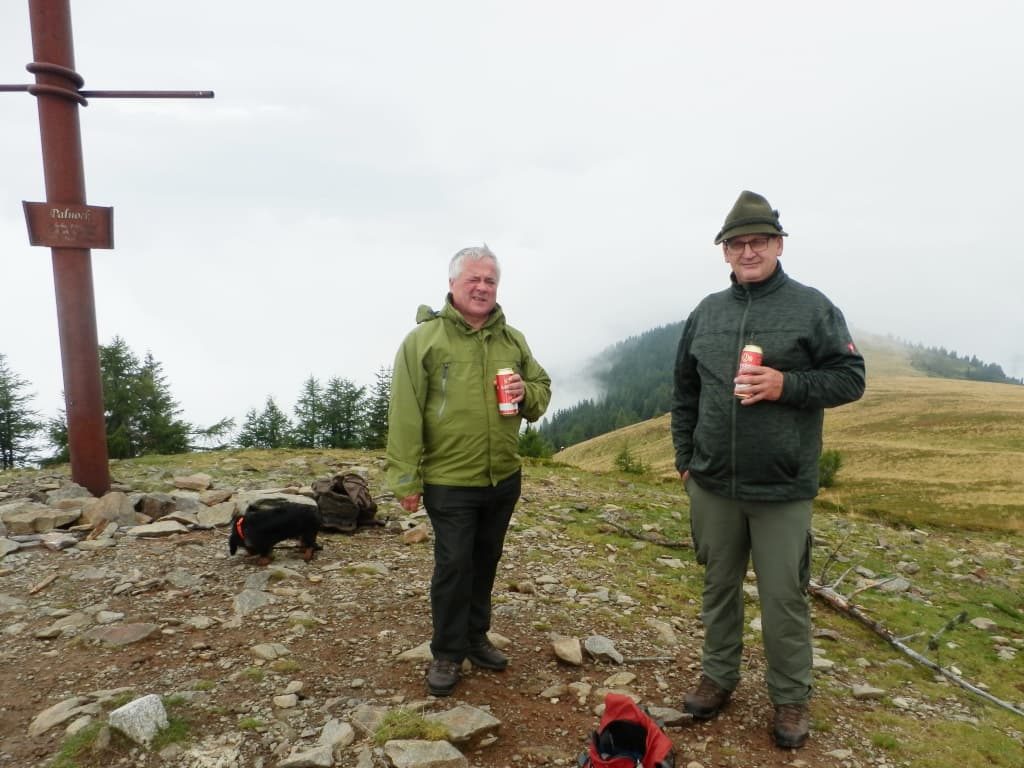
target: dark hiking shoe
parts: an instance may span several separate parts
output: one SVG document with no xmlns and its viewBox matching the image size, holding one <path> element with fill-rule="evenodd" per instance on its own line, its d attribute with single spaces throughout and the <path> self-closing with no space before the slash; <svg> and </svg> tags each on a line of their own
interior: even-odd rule
<svg viewBox="0 0 1024 768">
<path fill-rule="evenodd" d="M 470 648 L 467 654 L 467 658 L 476 666 L 497 671 L 504 671 L 508 665 L 508 660 L 507 656 L 495 647 L 488 640 Z"/>
<path fill-rule="evenodd" d="M 698 687 L 695 691 L 686 694 L 684 700 L 684 709 L 696 719 L 703 720 L 713 718 L 724 707 L 731 697 L 731 692 L 720 687 L 706 675 L 702 675 Z"/>
<path fill-rule="evenodd" d="M 426 678 L 429 693 L 435 696 L 449 696 L 459 682 L 461 663 L 443 659 L 434 659 L 429 667 Z"/>
<path fill-rule="evenodd" d="M 773 733 L 776 745 L 782 748 L 793 749 L 801 747 L 807 740 L 809 733 L 809 709 L 807 703 L 798 703 L 796 704 L 785 704 L 776 706 L 773 725 Z"/>
</svg>

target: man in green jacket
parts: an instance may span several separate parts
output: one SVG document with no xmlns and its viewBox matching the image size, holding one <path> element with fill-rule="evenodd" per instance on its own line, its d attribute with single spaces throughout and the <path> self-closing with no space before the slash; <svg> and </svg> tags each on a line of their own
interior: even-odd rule
<svg viewBox="0 0 1024 768">
<path fill-rule="evenodd" d="M 744 613 L 743 583 L 750 557 L 757 577 L 767 671 L 766 683 L 774 708 L 773 732 L 777 746 L 800 748 L 808 737 L 812 670 L 809 609 L 806 597 L 811 558 L 811 507 L 818 490 L 818 462 L 822 445 L 823 409 L 858 400 L 865 388 L 865 365 L 851 338 L 842 314 L 821 292 L 790 279 L 779 262 L 785 236 L 777 213 L 763 196 L 745 190 L 738 198 L 716 238 L 732 271 L 730 288 L 707 296 L 687 318 L 677 352 L 671 425 L 676 465 L 690 499 L 692 532 L 697 561 L 706 567 L 701 611 L 705 631 L 700 685 L 685 697 L 684 708 L 699 720 L 714 717 L 729 699 L 740 678 Z M 747 344 L 761 348 L 762 363 L 740 365 L 741 352 Z"/>
<path fill-rule="evenodd" d="M 431 650 L 434 658 L 426 674 L 430 694 L 447 697 L 459 681 L 461 665 L 466 657 L 476 666 L 501 671 L 509 659 L 489 641 L 491 594 L 504 539 L 521 487 L 521 461 L 517 451 L 521 420 L 536 421 L 542 416 L 550 400 L 550 379 L 530 351 L 523 334 L 506 324 L 504 313 L 496 300 L 501 267 L 487 245 L 459 250 L 449 264 L 449 295 L 439 313 L 424 305 L 419 308 L 416 328 L 403 340 L 393 366 L 387 449 L 387 482 L 405 510 L 414 512 L 422 501 L 433 527 L 435 564 L 431 582 L 432 633 Z M 495 380 L 499 369 L 510 369 L 506 390 L 517 410 L 509 416 L 499 411 Z"/>
</svg>

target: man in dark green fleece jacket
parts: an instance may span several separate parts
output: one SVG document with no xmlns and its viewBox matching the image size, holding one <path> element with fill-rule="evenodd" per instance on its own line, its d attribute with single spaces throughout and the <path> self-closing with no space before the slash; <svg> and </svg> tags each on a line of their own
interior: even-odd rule
<svg viewBox="0 0 1024 768">
<path fill-rule="evenodd" d="M 444 307 L 437 313 L 422 305 L 417 314 L 417 326 L 403 341 L 393 365 L 387 449 L 387 482 L 405 510 L 416 511 L 422 499 L 433 528 L 435 565 L 431 583 L 432 633 L 431 650 L 434 658 L 427 672 L 427 688 L 432 695 L 448 696 L 459 681 L 462 660 L 468 658 L 474 665 L 500 671 L 508 665 L 507 657 L 490 642 L 491 594 L 507 528 L 520 493 L 521 479 L 518 437 L 523 418 L 534 422 L 542 416 L 550 400 L 550 379 L 530 351 L 523 334 L 508 325 L 496 298 L 501 269 L 494 254 L 486 246 L 462 249 L 453 257 L 449 267 L 449 292 Z M 511 369 L 507 390 L 518 407 L 515 415 L 500 414 L 494 378 L 499 369 Z"/>
<path fill-rule="evenodd" d="M 697 719 L 710 719 L 727 703 L 740 678 L 744 612 L 743 582 L 750 558 L 757 576 L 767 668 L 766 683 L 774 707 L 773 734 L 779 747 L 801 747 L 808 736 L 812 670 L 809 608 L 806 597 L 811 555 L 811 507 L 818 490 L 818 462 L 822 446 L 823 409 L 858 400 L 866 387 L 864 362 L 852 340 L 841 312 L 820 292 L 790 279 L 779 262 L 785 235 L 777 213 L 763 196 L 745 190 L 738 198 L 716 238 L 731 269 L 731 287 L 706 297 L 687 318 L 677 352 L 671 426 L 677 468 L 690 498 L 692 531 L 697 560 L 706 567 L 701 613 L 705 631 L 701 679 L 696 689 L 686 695 L 683 707 Z M 744 345 L 761 347 L 762 364 L 739 366 Z"/>
</svg>

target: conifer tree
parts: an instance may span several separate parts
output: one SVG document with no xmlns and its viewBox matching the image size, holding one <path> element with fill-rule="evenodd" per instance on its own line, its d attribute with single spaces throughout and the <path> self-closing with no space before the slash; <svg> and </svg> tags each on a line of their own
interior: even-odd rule
<svg viewBox="0 0 1024 768">
<path fill-rule="evenodd" d="M 122 337 L 116 335 L 109 345 L 99 345 L 99 357 L 107 438 L 108 456 L 113 459 L 131 458 L 145 454 L 167 454 L 185 452 L 191 449 L 190 436 L 197 435 L 202 437 L 223 432 L 231 420 L 224 420 L 204 431 L 178 418 L 182 410 L 173 397 L 160 364 L 149 351 L 141 362 Z M 48 462 L 66 461 L 68 457 L 67 415 L 63 413 L 48 423 L 47 430 L 56 452 Z"/>
<path fill-rule="evenodd" d="M 31 458 L 31 439 L 45 426 L 38 418 L 38 413 L 27 406 L 32 396 L 23 392 L 29 383 L 9 368 L 4 354 L 0 352 L 0 470 L 6 470 L 28 462 Z"/>
<path fill-rule="evenodd" d="M 367 402 L 366 413 L 366 423 L 364 433 L 364 446 L 373 449 L 377 449 L 385 447 L 387 441 L 388 425 L 388 413 L 391 388 L 392 368 L 381 366 L 376 373 L 376 379 Z"/>
<path fill-rule="evenodd" d="M 190 448 L 189 437 L 192 427 L 187 423 L 177 418 L 182 411 L 172 396 L 162 370 L 162 364 L 155 360 L 151 353 L 147 352 L 140 370 L 136 386 L 137 410 L 135 420 L 141 454 L 167 454 L 187 452 Z"/>
<path fill-rule="evenodd" d="M 334 377 L 328 381 L 324 391 L 324 430 L 327 440 L 325 447 L 336 448 L 358 448 L 362 443 L 366 406 L 365 387 L 358 387 L 349 379 Z"/>
<path fill-rule="evenodd" d="M 296 447 L 307 448 L 316 448 L 325 446 L 324 421 L 324 409 L 323 388 L 317 379 L 311 375 L 304 383 L 299 399 L 294 407 L 295 421 L 293 432 L 293 442 Z"/>
<path fill-rule="evenodd" d="M 277 405 L 272 396 L 268 396 L 262 413 L 257 413 L 255 409 L 251 409 L 247 414 L 236 443 L 241 447 L 271 449 L 287 447 L 291 444 L 292 425 L 286 416 Z"/>
</svg>

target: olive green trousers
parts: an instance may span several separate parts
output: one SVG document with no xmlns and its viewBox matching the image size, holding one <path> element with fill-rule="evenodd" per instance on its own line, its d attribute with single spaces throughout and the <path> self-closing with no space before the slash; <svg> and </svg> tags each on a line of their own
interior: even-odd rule
<svg viewBox="0 0 1024 768">
<path fill-rule="evenodd" d="M 690 477 L 685 485 L 691 502 L 691 529 L 697 561 L 706 567 L 702 601 L 702 618 L 705 631 L 702 664 L 704 674 L 725 690 L 733 690 L 739 682 L 744 630 L 744 594 L 742 588 L 749 561 L 752 559 L 758 587 L 764 648 L 767 665 L 765 680 L 770 698 L 775 705 L 807 702 L 812 686 L 812 655 L 809 608 L 806 593 L 810 573 L 812 500 L 784 502 L 753 502 L 726 498 L 705 491 Z"/>
</svg>

